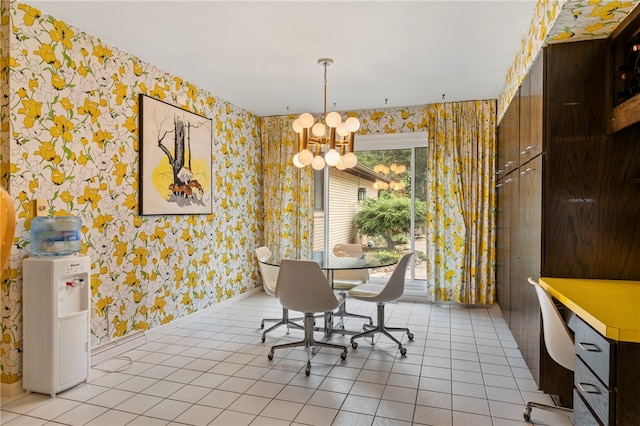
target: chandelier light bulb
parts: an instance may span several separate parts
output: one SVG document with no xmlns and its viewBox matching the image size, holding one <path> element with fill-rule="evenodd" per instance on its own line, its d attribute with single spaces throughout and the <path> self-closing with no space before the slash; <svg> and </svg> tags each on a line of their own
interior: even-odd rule
<svg viewBox="0 0 640 426">
<path fill-rule="evenodd" d="M 332 166 L 336 166 L 340 161 L 340 154 L 334 149 L 330 149 L 325 155 L 325 160 L 327 165 Z"/>
<path fill-rule="evenodd" d="M 343 137 L 347 136 L 349 132 L 344 122 L 340 122 L 336 128 L 336 132 L 339 136 Z"/>
<path fill-rule="evenodd" d="M 300 163 L 304 166 L 310 165 L 313 159 L 313 155 L 310 150 L 304 149 L 298 155 L 298 159 Z"/>
<path fill-rule="evenodd" d="M 323 123 L 317 122 L 319 123 L 314 124 L 312 128 L 312 134 L 317 137 L 320 137 L 325 136 L 325 127 Z"/>
<path fill-rule="evenodd" d="M 359 120 L 355 117 L 350 117 L 345 120 L 345 124 L 347 128 L 350 132 L 355 132 L 360 128 L 360 124 Z"/>
<path fill-rule="evenodd" d="M 337 128 L 339 124 L 340 124 L 342 120 L 340 115 L 339 113 L 334 111 L 327 114 L 325 121 L 327 125 L 328 126 L 332 128 Z"/>
<path fill-rule="evenodd" d="M 295 154 L 293 158 L 293 165 L 298 168 L 302 168 L 305 167 L 304 165 L 300 163 L 299 158 L 299 154 Z"/>
<path fill-rule="evenodd" d="M 315 121 L 313 117 L 310 113 L 304 113 L 300 115 L 298 119 L 299 123 L 303 128 L 307 128 L 307 129 L 312 127 Z"/>
<path fill-rule="evenodd" d="M 292 124 L 292 126 L 293 130 L 297 133 L 302 133 L 303 128 L 302 127 L 300 124 L 299 119 L 296 119 Z"/>
<path fill-rule="evenodd" d="M 348 153 L 343 156 L 343 162 L 346 168 L 354 168 L 357 163 L 357 158 L 355 154 L 351 152 Z"/>
<path fill-rule="evenodd" d="M 316 155 L 313 159 L 311 163 L 312 168 L 316 170 L 321 170 L 325 167 L 325 162 L 324 158 L 320 155 Z"/>
<path fill-rule="evenodd" d="M 342 160 L 342 156 L 341 156 L 339 161 L 336 165 L 335 167 L 339 170 L 341 170 L 341 171 L 346 169 L 346 167 L 343 162 Z"/>
</svg>

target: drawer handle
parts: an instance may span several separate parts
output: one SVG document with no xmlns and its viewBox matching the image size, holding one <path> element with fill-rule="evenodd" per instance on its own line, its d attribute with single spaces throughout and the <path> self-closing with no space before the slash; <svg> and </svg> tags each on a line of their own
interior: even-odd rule
<svg viewBox="0 0 640 426">
<path fill-rule="evenodd" d="M 529 167 L 527 168 L 519 174 L 524 175 L 534 172 L 532 171 L 535 171 L 535 169 L 531 167 Z"/>
<path fill-rule="evenodd" d="M 593 352 L 601 352 L 601 350 L 596 344 L 587 342 L 579 342 L 578 344 L 580 348 L 586 351 Z"/>
<path fill-rule="evenodd" d="M 590 383 L 581 382 L 577 384 L 578 389 L 582 392 L 585 393 L 595 394 L 599 394 L 601 393 L 598 388 L 594 385 Z M 590 388 L 593 390 L 589 390 L 585 389 L 585 386 Z"/>
</svg>

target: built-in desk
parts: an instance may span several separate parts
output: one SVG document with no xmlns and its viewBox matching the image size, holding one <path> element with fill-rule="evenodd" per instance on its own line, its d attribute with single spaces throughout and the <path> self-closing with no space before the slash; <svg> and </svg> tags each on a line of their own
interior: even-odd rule
<svg viewBox="0 0 640 426">
<path fill-rule="evenodd" d="M 540 285 L 577 316 L 572 325 L 575 335 L 576 359 L 574 375 L 574 425 L 596 425 L 601 424 L 640 425 L 640 281 L 557 278 L 540 278 Z"/>
</svg>

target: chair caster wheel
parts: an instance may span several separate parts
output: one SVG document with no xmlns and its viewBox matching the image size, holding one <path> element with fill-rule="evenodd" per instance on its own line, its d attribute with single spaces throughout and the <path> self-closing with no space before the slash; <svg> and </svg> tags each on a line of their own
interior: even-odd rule
<svg viewBox="0 0 640 426">
<path fill-rule="evenodd" d="M 261 329 L 264 329 L 264 322 L 262 322 L 261 325 Z"/>
<path fill-rule="evenodd" d="M 311 366 L 310 362 L 308 362 L 305 369 L 305 375 L 308 376 L 310 375 Z"/>
<path fill-rule="evenodd" d="M 261 339 L 262 343 L 264 343 L 266 338 L 265 335 L 262 335 Z"/>
<path fill-rule="evenodd" d="M 369 320 L 369 325 L 373 325 L 373 322 L 371 318 Z"/>
<path fill-rule="evenodd" d="M 525 421 L 530 422 L 531 416 L 531 407 L 526 406 L 523 412 L 523 416 L 525 420 Z"/>
<path fill-rule="evenodd" d="M 351 345 L 353 349 L 357 349 L 358 345 L 358 343 L 354 341 L 350 343 L 352 344 Z"/>
<path fill-rule="evenodd" d="M 271 360 L 269 361 L 273 360 L 274 354 L 273 350 L 272 352 L 271 350 L 268 354 L 268 360 Z"/>
<path fill-rule="evenodd" d="M 413 340 L 414 338 L 414 334 L 409 332 L 407 334 L 409 340 Z"/>
<path fill-rule="evenodd" d="M 402 347 L 400 348 L 400 352 L 402 356 L 406 356 L 407 350 L 406 348 Z"/>
<path fill-rule="evenodd" d="M 346 360 L 347 356 L 347 352 L 346 350 L 342 352 L 340 356 L 340 357 L 342 360 Z"/>
</svg>

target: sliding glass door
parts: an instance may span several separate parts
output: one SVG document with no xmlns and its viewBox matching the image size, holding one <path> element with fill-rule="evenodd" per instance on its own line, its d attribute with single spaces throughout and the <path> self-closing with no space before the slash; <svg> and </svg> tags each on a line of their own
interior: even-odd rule
<svg viewBox="0 0 640 426">
<path fill-rule="evenodd" d="M 427 137 L 425 133 L 361 136 L 356 138 L 356 152 L 359 164 L 353 169 L 341 171 L 331 167 L 316 175 L 316 181 L 322 180 L 323 185 L 317 185 L 316 189 L 323 188 L 323 202 L 321 207 L 316 203 L 314 234 L 314 247 L 319 250 L 332 248 L 336 243 L 361 243 L 365 251 L 375 251 L 398 257 L 409 251 L 413 251 L 416 257 L 407 270 L 405 295 L 426 296 L 426 240 L 425 236 L 426 206 L 426 177 Z M 395 267 L 370 270 L 371 282 L 386 282 Z"/>
</svg>

